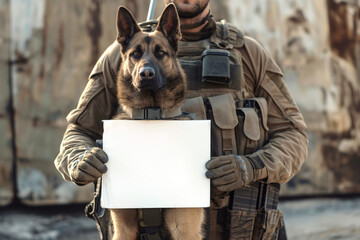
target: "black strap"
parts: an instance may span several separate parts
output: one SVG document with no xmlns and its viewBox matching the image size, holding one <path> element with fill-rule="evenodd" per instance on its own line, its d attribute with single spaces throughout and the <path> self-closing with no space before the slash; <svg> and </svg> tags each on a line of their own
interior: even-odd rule
<svg viewBox="0 0 360 240">
<path fill-rule="evenodd" d="M 109 210 L 102 208 L 100 204 L 101 196 L 101 185 L 102 179 L 100 178 L 95 182 L 94 183 L 94 195 L 93 199 L 85 208 L 85 215 L 90 218 L 94 220 L 95 220 L 99 233 L 100 237 L 101 240 L 105 240 L 112 239 L 112 232 L 110 215 Z M 97 147 L 101 148 L 103 147 L 102 142 L 102 140 L 96 140 L 96 143 Z"/>
<path fill-rule="evenodd" d="M 99 178 L 94 184 L 95 189 L 94 192 L 94 197 L 92 201 L 85 207 L 85 215 L 90 218 L 94 220 L 95 220 L 96 225 L 99 232 L 100 238 L 102 240 L 108 240 L 112 239 L 112 232 L 110 215 L 109 210 L 102 208 L 100 204 L 101 194 L 101 178 Z"/>
<path fill-rule="evenodd" d="M 165 235 L 162 229 L 163 228 L 157 227 L 151 227 L 141 228 L 140 226 L 139 230 L 140 234 L 138 239 L 141 240 L 165 240 Z"/>
<path fill-rule="evenodd" d="M 162 229 L 162 209 L 158 208 L 154 208 L 150 209 L 140 209 L 138 210 L 139 222 L 139 227 L 140 237 L 139 235 L 140 240 L 163 240 L 165 239 L 165 235 Z"/>
<path fill-rule="evenodd" d="M 256 169 L 261 169 L 265 167 L 265 165 L 259 156 L 255 155 L 257 156 L 251 157 L 251 156 L 249 157 L 251 165 Z"/>
</svg>

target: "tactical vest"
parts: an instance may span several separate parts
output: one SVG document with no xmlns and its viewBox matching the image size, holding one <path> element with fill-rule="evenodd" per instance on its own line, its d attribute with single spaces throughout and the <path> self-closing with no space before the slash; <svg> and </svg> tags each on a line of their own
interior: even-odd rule
<svg viewBox="0 0 360 240">
<path fill-rule="evenodd" d="M 197 119 L 211 119 L 212 124 L 211 128 L 212 134 L 211 142 L 212 156 L 218 156 L 230 154 L 245 155 L 253 153 L 266 144 L 268 140 L 267 111 L 267 101 L 263 98 L 244 99 L 244 77 L 240 50 L 235 50 L 244 46 L 244 34 L 234 26 L 223 20 L 217 23 L 217 29 L 210 39 L 194 42 L 181 42 L 179 47 L 178 58 L 187 76 L 188 84 L 188 99 L 183 105 L 183 111 L 196 113 Z M 212 240 L 221 239 L 286 239 L 284 232 L 280 238 L 278 235 L 282 226 L 282 213 L 277 208 L 280 188 L 280 184 L 268 184 L 261 182 L 256 182 L 248 186 L 244 187 L 224 196 L 216 194 L 216 189 L 212 189 L 212 203 L 209 212 L 210 217 L 209 221 L 210 229 L 208 239 Z M 216 50 L 209 53 L 215 55 L 213 60 L 215 64 L 210 63 L 210 68 L 222 67 L 221 58 L 228 57 L 230 78 L 204 78 L 204 73 L 208 72 L 204 65 L 207 57 L 204 53 L 210 49 L 221 49 L 230 52 L 227 56 L 222 52 L 218 57 Z M 261 159 L 251 159 L 253 166 L 257 169 L 265 168 Z M 220 59 L 220 66 L 216 66 L 218 62 L 216 58 Z"/>
</svg>

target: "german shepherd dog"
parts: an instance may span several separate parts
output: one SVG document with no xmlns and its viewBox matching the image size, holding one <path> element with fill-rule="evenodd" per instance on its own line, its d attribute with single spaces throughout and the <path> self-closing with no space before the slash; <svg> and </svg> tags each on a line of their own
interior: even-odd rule
<svg viewBox="0 0 360 240">
<path fill-rule="evenodd" d="M 155 31 L 150 33 L 142 32 L 131 13 L 125 7 L 120 7 L 118 11 L 117 22 L 118 35 L 117 40 L 121 46 L 121 52 L 122 62 L 118 74 L 117 85 L 119 102 L 123 110 L 131 117 L 133 111 L 145 108 L 160 108 L 162 112 L 171 111 L 180 107 L 185 97 L 186 85 L 186 78 L 181 66 L 176 57 L 178 46 L 178 41 L 181 37 L 180 27 L 178 14 L 174 4 L 169 4 L 163 12 Z M 164 226 L 173 240 L 199 240 L 203 239 L 202 225 L 204 220 L 204 209 L 200 208 L 162 209 Z M 136 240 L 138 233 L 138 213 L 137 209 L 110 209 L 114 230 L 114 234 L 113 239 L 122 240 Z"/>
</svg>

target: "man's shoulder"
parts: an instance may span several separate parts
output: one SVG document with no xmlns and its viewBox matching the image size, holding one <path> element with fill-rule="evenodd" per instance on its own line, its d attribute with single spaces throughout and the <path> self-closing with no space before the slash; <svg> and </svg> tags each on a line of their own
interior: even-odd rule
<svg viewBox="0 0 360 240">
<path fill-rule="evenodd" d="M 114 41 L 103 53 L 95 65 L 91 73 L 90 72 L 90 77 L 97 74 L 107 70 L 110 70 L 116 73 L 121 63 L 120 44 L 116 41 Z"/>
<path fill-rule="evenodd" d="M 249 36 L 245 36 L 244 39 L 244 47 L 249 57 L 254 64 L 263 64 L 266 68 L 266 70 L 275 73 L 282 75 L 283 75 L 282 71 L 278 65 L 275 61 L 273 57 L 267 49 L 257 40 Z"/>
<path fill-rule="evenodd" d="M 264 58 L 268 58 L 270 55 L 263 45 L 257 40 L 254 38 L 247 35 L 245 35 L 244 38 L 244 46 L 247 51 L 248 52 L 252 55 L 256 55 L 259 57 Z"/>
<path fill-rule="evenodd" d="M 212 41 L 219 44 L 223 44 L 227 45 L 228 48 L 239 48 L 243 47 L 244 43 L 244 36 L 243 31 L 233 24 L 228 22 L 224 19 L 216 22 L 216 31 L 214 35 L 212 37 Z"/>
</svg>

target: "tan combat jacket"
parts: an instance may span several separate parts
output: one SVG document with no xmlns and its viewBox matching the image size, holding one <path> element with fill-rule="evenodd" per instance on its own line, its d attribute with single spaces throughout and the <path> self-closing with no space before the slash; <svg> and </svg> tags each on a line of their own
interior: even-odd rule
<svg viewBox="0 0 360 240">
<path fill-rule="evenodd" d="M 232 93 L 235 99 L 254 97 L 262 97 L 267 100 L 268 112 L 269 144 L 247 157 L 260 158 L 266 167 L 268 183 L 284 183 L 290 180 L 300 169 L 307 156 L 307 150 L 308 140 L 305 132 L 306 126 L 303 118 L 298 108 L 292 98 L 284 82 L 283 74 L 272 58 L 259 43 L 248 37 L 237 40 L 239 44 L 234 44 L 234 48 L 238 55 L 243 67 L 243 79 L 241 91 L 228 89 L 202 89 L 198 91 L 188 91 L 188 97 L 194 97 L 200 95 L 204 97 L 222 94 L 226 92 Z M 98 61 L 90 75 L 88 83 L 80 98 L 78 105 L 67 117 L 69 124 L 61 144 L 60 152 L 55 160 L 55 165 L 65 179 L 70 180 L 69 172 L 72 161 L 76 160 L 87 148 L 95 146 L 95 139 L 102 139 L 102 120 L 112 118 L 117 113 L 118 107 L 116 84 L 116 77 L 121 63 L 120 50 L 120 45 L 115 41 L 104 53 Z M 179 42 L 180 53 L 182 48 L 191 48 L 194 42 Z"/>
</svg>

